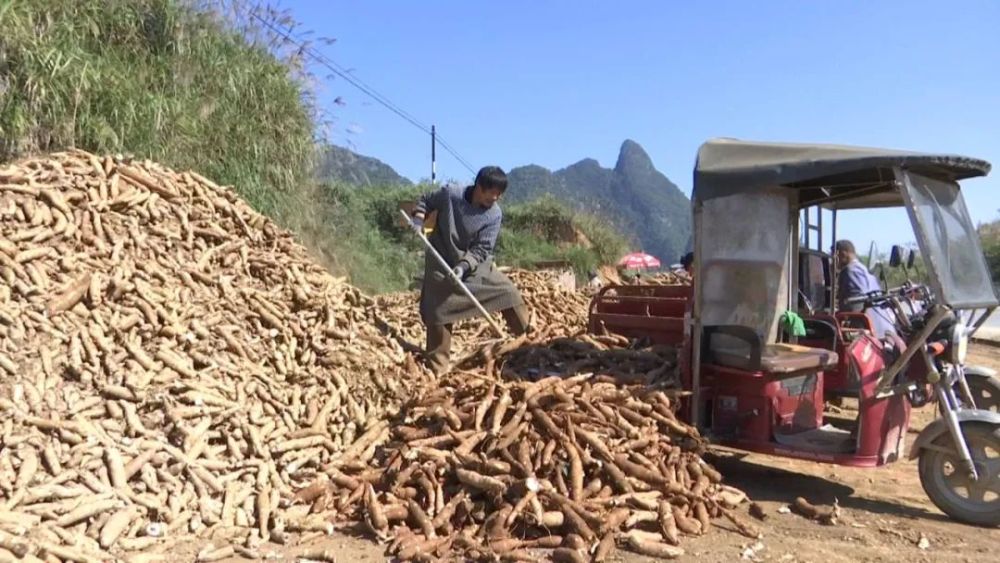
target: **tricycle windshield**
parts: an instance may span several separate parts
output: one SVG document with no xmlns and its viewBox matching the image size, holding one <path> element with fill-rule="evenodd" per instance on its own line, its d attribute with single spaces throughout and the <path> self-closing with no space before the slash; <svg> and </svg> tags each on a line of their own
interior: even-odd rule
<svg viewBox="0 0 1000 563">
<path fill-rule="evenodd" d="M 955 182 L 938 180 L 906 171 L 900 171 L 904 196 L 913 227 L 923 256 L 928 266 L 935 289 L 943 302 L 957 309 L 989 308 L 997 305 L 997 299 L 982 251 L 979 239 L 958 186 Z"/>
</svg>

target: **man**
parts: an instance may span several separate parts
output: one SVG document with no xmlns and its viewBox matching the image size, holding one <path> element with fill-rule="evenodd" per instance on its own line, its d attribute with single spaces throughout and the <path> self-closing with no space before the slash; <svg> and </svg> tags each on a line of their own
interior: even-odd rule
<svg viewBox="0 0 1000 563">
<path fill-rule="evenodd" d="M 594 289 L 599 289 L 604 286 L 604 282 L 597 270 L 591 270 L 588 275 L 589 277 L 588 285 Z"/>
<path fill-rule="evenodd" d="M 870 293 L 882 291 L 878 279 L 858 260 L 853 242 L 846 240 L 836 241 L 835 250 L 840 268 L 837 287 L 839 310 L 850 312 L 864 312 L 870 319 L 877 337 L 882 338 L 895 327 L 895 316 L 891 309 L 883 307 L 876 307 L 866 308 L 864 303 L 845 304 L 847 299 L 866 295 Z"/>
<path fill-rule="evenodd" d="M 680 263 L 683 269 L 689 276 L 693 276 L 693 266 L 694 256 L 693 252 L 687 252 L 681 259 Z"/>
<path fill-rule="evenodd" d="M 846 304 L 846 299 L 866 295 L 872 292 L 882 291 L 878 281 L 858 259 L 854 245 L 850 240 L 840 240 L 835 243 L 835 250 L 839 267 L 838 284 L 838 292 L 839 308 L 844 311 L 861 312 L 864 308 L 864 304 Z"/>
<path fill-rule="evenodd" d="M 424 195 L 417 204 L 410 224 L 415 231 L 422 232 L 424 219 L 429 212 L 437 211 L 436 225 L 428 240 L 487 311 L 501 311 L 510 331 L 520 335 L 528 330 L 528 315 L 520 293 L 508 277 L 494 267 L 493 254 L 502 219 L 502 213 L 498 202 L 507 188 L 507 177 L 503 170 L 495 166 L 486 166 L 479 171 L 472 187 L 446 186 L 435 192 Z M 476 316 L 480 313 L 429 251 L 425 254 L 425 269 L 420 301 L 420 315 L 427 329 L 427 346 L 425 357 L 428 365 L 436 375 L 447 371 L 450 361 L 451 331 L 455 322 Z"/>
</svg>

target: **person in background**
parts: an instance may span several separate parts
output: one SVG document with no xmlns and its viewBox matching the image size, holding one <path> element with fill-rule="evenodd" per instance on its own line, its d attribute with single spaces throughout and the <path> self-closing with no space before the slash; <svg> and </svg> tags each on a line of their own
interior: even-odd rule
<svg viewBox="0 0 1000 563">
<path fill-rule="evenodd" d="M 411 228 L 417 233 L 422 233 L 424 217 L 432 211 L 437 211 L 437 221 L 428 240 L 488 312 L 501 311 L 510 331 L 516 335 L 529 331 L 528 314 L 521 294 L 508 277 L 494 267 L 493 255 L 502 220 L 502 212 L 498 202 L 507 189 L 507 176 L 501 168 L 487 165 L 479 171 L 472 186 L 447 186 L 421 197 L 416 206 L 411 221 Z M 436 375 L 448 371 L 450 361 L 451 335 L 453 323 L 481 314 L 431 253 L 427 250 L 420 299 L 420 313 L 427 330 L 426 363 Z"/>
<path fill-rule="evenodd" d="M 596 270 L 589 271 L 589 279 L 588 284 L 591 288 L 595 289 L 599 289 L 604 285 L 604 281 Z"/>
<path fill-rule="evenodd" d="M 835 249 L 839 271 L 837 283 L 838 305 L 839 310 L 847 312 L 863 312 L 871 320 L 876 336 L 880 338 L 885 337 L 887 333 L 895 330 L 895 316 L 890 309 L 882 307 L 866 307 L 866 303 L 846 303 L 849 298 L 865 296 L 870 293 L 883 291 L 878 280 L 857 257 L 855 247 L 850 240 L 840 240 L 835 243 Z"/>
<path fill-rule="evenodd" d="M 861 312 L 864 307 L 863 303 L 847 304 L 846 300 L 855 297 L 863 296 L 873 292 L 881 291 L 881 287 L 876 277 L 870 273 L 857 257 L 855 247 L 850 240 L 841 240 L 836 242 L 835 247 L 839 269 L 838 280 L 838 302 L 840 310 L 852 312 Z"/>
<path fill-rule="evenodd" d="M 680 263 L 683 269 L 689 276 L 693 276 L 693 266 L 694 256 L 693 252 L 689 252 L 681 258 Z"/>
</svg>

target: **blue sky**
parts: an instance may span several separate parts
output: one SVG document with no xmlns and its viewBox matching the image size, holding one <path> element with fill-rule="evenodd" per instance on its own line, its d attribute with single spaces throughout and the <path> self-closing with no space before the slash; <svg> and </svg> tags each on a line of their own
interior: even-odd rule
<svg viewBox="0 0 1000 563">
<path fill-rule="evenodd" d="M 989 0 L 943 2 L 913 1 L 756 1 L 654 2 L 538 1 L 470 2 L 425 0 L 421 2 L 284 0 L 278 4 L 316 34 L 337 39 L 322 52 L 426 124 L 435 123 L 441 136 L 476 167 L 495 163 L 505 168 L 532 163 L 556 169 L 590 156 L 610 168 L 624 139 L 635 139 L 648 151 L 657 167 L 689 194 L 696 148 L 707 138 L 721 136 L 766 140 L 827 142 L 958 153 L 987 159 L 1000 167 L 1000 2 Z M 428 137 L 339 78 L 322 81 L 321 100 L 335 120 L 331 140 L 382 160 L 413 180 L 429 176 L 430 145 Z M 873 239 L 883 248 L 913 239 L 904 211 L 894 210 L 846 214 L 840 231 L 865 249 Z M 996 219 L 1000 205 L 999 169 L 990 177 L 965 183 L 965 193 L 974 221 Z M 455 159 L 438 150 L 438 177 L 467 180 L 471 176 Z M 346 105 L 332 104 L 338 95 Z"/>
</svg>

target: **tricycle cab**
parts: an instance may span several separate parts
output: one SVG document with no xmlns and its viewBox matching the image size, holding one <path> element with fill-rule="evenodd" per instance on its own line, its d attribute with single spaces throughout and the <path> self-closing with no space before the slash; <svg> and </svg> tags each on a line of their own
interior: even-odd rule
<svg viewBox="0 0 1000 563">
<path fill-rule="evenodd" d="M 699 152 L 693 191 L 694 239 L 693 288 L 611 288 L 597 295 L 591 305 L 591 331 L 612 332 L 678 346 L 682 386 L 681 415 L 715 442 L 744 450 L 853 466 L 879 466 L 903 457 L 911 407 L 934 403 L 942 416 L 923 428 L 908 455 L 917 459 L 921 485 L 936 506 L 955 519 L 979 525 L 1000 524 L 1000 413 L 978 409 L 971 380 L 984 389 L 1000 389 L 992 373 L 963 365 L 969 337 L 998 306 L 981 247 L 958 186 L 958 180 L 987 174 L 990 164 L 970 158 L 829 145 L 799 145 L 718 140 L 705 143 Z M 889 206 L 906 207 L 932 287 L 919 289 L 919 303 L 901 304 L 916 292 L 910 284 L 842 299 L 838 293 L 835 254 L 807 248 L 813 224 L 806 224 L 805 250 L 800 245 L 800 217 L 815 208 L 819 223 L 825 209 L 832 213 L 835 241 L 837 210 Z M 825 398 L 856 398 L 858 414 L 849 420 L 828 415 Z M 883 323 L 867 309 L 891 307 L 892 323 Z M 837 310 L 839 302 L 862 305 L 862 312 Z"/>
<path fill-rule="evenodd" d="M 800 217 L 815 208 L 832 211 L 836 225 L 836 210 L 898 206 L 906 207 L 939 301 L 948 310 L 969 312 L 968 330 L 976 329 L 997 304 L 977 236 L 958 188 L 958 180 L 988 173 L 989 163 L 969 158 L 854 147 L 757 143 L 725 139 L 706 142 L 699 151 L 692 200 L 694 219 L 694 284 L 687 316 L 691 321 L 681 360 L 684 385 L 691 392 L 683 413 L 714 441 L 746 450 L 854 466 L 877 466 L 902 457 L 915 385 L 906 378 L 912 359 L 923 348 L 932 331 L 915 332 L 904 339 L 893 331 L 875 327 L 866 315 L 837 310 L 836 256 L 801 248 Z M 834 395 L 856 398 L 859 415 L 853 420 L 835 420 L 824 413 L 824 399 Z M 824 261 L 833 258 L 832 271 L 803 279 L 798 260 Z M 802 302 L 819 305 L 805 310 Z"/>
</svg>

